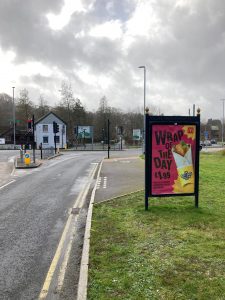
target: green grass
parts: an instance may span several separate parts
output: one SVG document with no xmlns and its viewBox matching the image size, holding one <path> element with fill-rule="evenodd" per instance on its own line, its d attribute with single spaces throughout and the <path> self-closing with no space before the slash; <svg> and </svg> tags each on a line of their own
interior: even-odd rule
<svg viewBox="0 0 225 300">
<path fill-rule="evenodd" d="M 224 183 L 225 165 L 225 157 L 222 153 L 212 154 L 201 154 L 200 161 L 200 184 L 199 209 L 194 208 L 194 197 L 159 198 L 149 199 L 150 207 L 148 212 L 144 211 L 144 193 L 138 193 L 127 196 L 102 204 L 94 206 L 91 239 L 89 276 L 88 299 L 169 299 L 225 299 L 225 187 Z"/>
</svg>

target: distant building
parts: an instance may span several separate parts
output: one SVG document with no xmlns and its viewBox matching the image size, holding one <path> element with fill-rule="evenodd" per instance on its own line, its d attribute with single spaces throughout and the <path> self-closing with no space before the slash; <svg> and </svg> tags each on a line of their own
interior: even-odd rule
<svg viewBox="0 0 225 300">
<path fill-rule="evenodd" d="M 18 145 L 22 146 L 23 145 L 32 145 L 33 143 L 33 137 L 32 133 L 27 131 L 28 130 L 23 130 L 16 128 L 15 129 L 15 144 Z M 14 128 L 11 128 L 0 134 L 0 138 L 4 138 L 5 140 L 5 144 L 9 144 L 13 145 L 14 143 Z"/>
<path fill-rule="evenodd" d="M 215 139 L 216 141 L 220 141 L 222 136 L 222 124 L 220 120 L 216 119 L 208 119 L 207 123 L 204 125 L 203 123 L 201 126 L 201 139 L 204 140 L 207 135 L 209 137 L 206 139 L 212 140 L 210 139 Z"/>
<path fill-rule="evenodd" d="M 37 147 L 38 149 L 42 144 L 42 148 L 48 148 L 55 147 L 55 135 L 53 131 L 53 122 L 57 123 L 59 127 L 59 131 L 56 135 L 56 147 L 59 148 L 65 148 L 67 140 L 66 139 L 66 122 L 65 122 L 58 116 L 54 113 L 50 112 L 44 116 L 37 121 L 35 123 L 35 139 Z"/>
</svg>

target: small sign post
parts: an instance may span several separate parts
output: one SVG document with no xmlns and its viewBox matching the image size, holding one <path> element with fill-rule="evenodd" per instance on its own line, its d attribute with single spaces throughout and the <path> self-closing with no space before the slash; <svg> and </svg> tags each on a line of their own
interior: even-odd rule
<svg viewBox="0 0 225 300">
<path fill-rule="evenodd" d="M 175 116 L 151 116 L 146 113 L 146 133 L 145 138 L 146 142 L 145 157 L 145 209 L 148 210 L 148 197 L 155 197 L 182 196 L 195 196 L 195 207 L 198 207 L 199 181 L 199 168 L 200 124 L 200 109 L 198 115 L 193 117 Z"/>
<path fill-rule="evenodd" d="M 204 131 L 204 134 L 205 140 L 208 140 L 209 136 L 209 132 L 208 131 Z"/>
<path fill-rule="evenodd" d="M 30 155 L 29 151 L 28 153 L 27 151 L 24 156 L 24 161 L 26 165 L 30 165 L 31 160 Z"/>
<path fill-rule="evenodd" d="M 133 138 L 132 136 L 133 140 L 134 141 L 140 141 L 141 139 L 141 129 L 133 129 Z"/>
</svg>

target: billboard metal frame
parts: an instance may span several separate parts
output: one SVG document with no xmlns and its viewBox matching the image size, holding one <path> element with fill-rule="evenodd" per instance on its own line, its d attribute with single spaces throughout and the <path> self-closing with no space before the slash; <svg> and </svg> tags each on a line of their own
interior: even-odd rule
<svg viewBox="0 0 225 300">
<path fill-rule="evenodd" d="M 187 196 L 195 196 L 195 207 L 197 208 L 199 204 L 199 162 L 200 140 L 200 114 L 196 116 L 151 116 L 146 113 L 145 119 L 146 123 L 145 138 L 146 143 L 145 144 L 145 210 L 148 210 L 149 202 L 149 197 L 166 197 Z M 195 125 L 196 127 L 195 159 L 194 164 L 195 181 L 194 184 L 194 193 L 182 193 L 160 194 L 153 194 L 152 191 L 152 131 L 152 125 L 180 125 L 184 126 L 191 125 Z"/>
</svg>

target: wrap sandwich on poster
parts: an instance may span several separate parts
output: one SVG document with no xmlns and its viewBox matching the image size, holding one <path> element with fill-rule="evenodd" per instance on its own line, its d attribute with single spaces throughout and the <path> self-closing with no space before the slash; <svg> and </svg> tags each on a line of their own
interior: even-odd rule
<svg viewBox="0 0 225 300">
<path fill-rule="evenodd" d="M 191 145 L 187 144 L 183 141 L 182 141 L 178 144 L 173 146 L 172 151 L 175 162 L 176 163 L 179 182 L 175 183 L 178 185 L 179 184 L 181 188 L 185 188 L 185 192 L 190 192 L 190 193 L 194 192 L 194 171 L 192 159 L 192 152 Z"/>
</svg>

